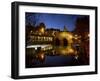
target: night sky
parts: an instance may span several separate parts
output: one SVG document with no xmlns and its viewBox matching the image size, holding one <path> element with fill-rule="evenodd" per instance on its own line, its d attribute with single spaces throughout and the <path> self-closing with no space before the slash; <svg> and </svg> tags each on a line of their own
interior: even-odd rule
<svg viewBox="0 0 100 81">
<path fill-rule="evenodd" d="M 61 14 L 55 14 L 41 13 L 28 13 L 27 11 L 25 15 L 26 19 L 26 24 L 30 23 L 32 26 L 35 22 L 35 26 L 42 22 L 46 25 L 46 28 L 53 28 L 63 30 L 63 29 L 65 25 L 68 30 L 69 31 L 73 31 L 75 28 L 76 19 L 79 17 L 85 17 L 81 15 L 75 15 Z"/>
</svg>

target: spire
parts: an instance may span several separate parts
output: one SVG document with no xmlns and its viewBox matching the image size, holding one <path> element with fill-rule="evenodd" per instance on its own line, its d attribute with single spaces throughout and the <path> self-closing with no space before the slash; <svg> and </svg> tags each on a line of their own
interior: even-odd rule
<svg viewBox="0 0 100 81">
<path fill-rule="evenodd" d="M 66 32 L 68 31 L 65 25 L 63 31 L 67 31 Z"/>
</svg>

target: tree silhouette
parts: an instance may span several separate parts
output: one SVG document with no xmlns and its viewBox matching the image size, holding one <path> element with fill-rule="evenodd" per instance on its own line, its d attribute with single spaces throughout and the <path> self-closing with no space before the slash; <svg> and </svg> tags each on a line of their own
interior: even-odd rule
<svg viewBox="0 0 100 81">
<path fill-rule="evenodd" d="M 42 21 L 40 24 L 40 27 L 44 27 L 45 28 L 46 27 L 44 23 Z"/>
<path fill-rule="evenodd" d="M 26 13 L 25 17 L 26 19 L 26 25 L 30 24 L 29 23 L 33 26 L 35 26 L 38 22 L 40 18 L 40 15 L 36 13 Z"/>
<path fill-rule="evenodd" d="M 85 16 L 81 18 L 77 18 L 76 23 L 76 27 L 74 31 L 75 33 L 79 34 L 83 34 L 85 32 L 89 32 L 89 16 Z"/>
</svg>

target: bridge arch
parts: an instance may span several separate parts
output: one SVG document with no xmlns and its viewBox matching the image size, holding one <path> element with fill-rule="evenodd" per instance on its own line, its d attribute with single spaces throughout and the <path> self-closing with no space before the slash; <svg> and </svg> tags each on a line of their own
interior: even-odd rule
<svg viewBox="0 0 100 81">
<path fill-rule="evenodd" d="M 60 46 L 71 46 L 71 45 L 73 42 L 72 38 L 73 38 L 72 34 L 69 32 L 62 32 L 64 31 L 60 32 L 57 34 L 56 35 L 54 39 L 54 44 Z"/>
</svg>

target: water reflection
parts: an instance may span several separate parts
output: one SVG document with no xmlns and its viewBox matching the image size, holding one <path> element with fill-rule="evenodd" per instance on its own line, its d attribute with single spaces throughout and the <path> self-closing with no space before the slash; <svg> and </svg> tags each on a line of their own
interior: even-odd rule
<svg viewBox="0 0 100 81">
<path fill-rule="evenodd" d="M 35 47 L 31 48 L 33 47 L 29 48 L 26 48 L 26 68 L 33 67 L 40 67 L 44 66 L 42 67 L 47 66 L 59 66 L 64 65 L 62 66 L 71 65 L 77 65 L 78 64 L 78 60 L 76 59 L 78 59 L 78 55 L 77 51 L 73 48 L 66 46 L 65 47 L 59 46 L 47 45 L 42 48 L 42 47 L 33 48 Z"/>
</svg>

